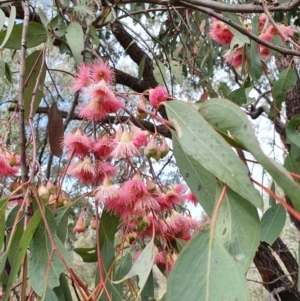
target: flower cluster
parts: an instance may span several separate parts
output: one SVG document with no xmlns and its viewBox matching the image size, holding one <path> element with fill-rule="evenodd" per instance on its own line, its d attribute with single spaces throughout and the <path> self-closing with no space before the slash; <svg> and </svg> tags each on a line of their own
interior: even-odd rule
<svg viewBox="0 0 300 301">
<path fill-rule="evenodd" d="M 75 129 L 64 138 L 63 145 L 70 162 L 66 172 L 84 184 L 93 186 L 95 204 L 120 217 L 122 222 L 121 241 L 125 240 L 131 245 L 139 239 L 149 239 L 153 234 L 169 245 L 177 238 L 189 240 L 193 232 L 200 227 L 200 223 L 193 220 L 184 208 L 186 202 L 198 203 L 194 196 L 183 184 L 165 187 L 149 174 L 137 165 L 137 160 L 142 160 L 150 162 L 152 158 L 158 161 L 168 155 L 169 147 L 165 138 L 156 133 L 152 134 L 146 130 L 141 129 L 129 121 L 110 126 L 110 128 L 104 127 L 99 134 L 89 132 L 81 127 Z M 110 113 L 117 113 L 120 108 L 126 109 L 115 95 L 112 86 L 114 75 L 112 70 L 106 62 L 97 61 L 92 63 L 80 65 L 72 86 L 73 91 L 83 91 L 89 102 L 81 108 L 79 115 L 82 119 L 99 123 Z M 147 118 L 150 111 L 146 107 L 148 100 L 153 112 L 161 103 L 169 99 L 168 91 L 163 87 L 159 86 L 143 93 L 137 102 L 137 110 L 133 110 L 138 118 Z M 161 259 L 156 262 L 170 270 L 172 265 L 170 261 L 173 257 L 168 255 L 168 250 L 160 247 L 159 252 L 166 254 L 166 260 Z M 85 231 L 84 215 L 81 213 L 74 229 L 77 234 Z M 122 168 L 123 180 L 120 184 L 120 171 L 116 166 L 115 162 L 125 162 Z M 91 218 L 90 225 L 93 229 L 97 228 L 96 219 Z"/>
<path fill-rule="evenodd" d="M 285 26 L 282 24 L 276 24 L 276 27 L 268 24 L 268 19 L 264 13 L 259 16 L 259 30 L 258 37 L 267 42 L 272 42 L 273 38 L 279 37 L 284 45 L 288 38 L 293 36 L 295 30 L 290 26 Z M 221 45 L 229 45 L 231 42 L 234 36 L 226 24 L 221 21 L 217 20 L 215 17 L 210 20 L 212 21 L 210 30 L 209 34 L 212 39 L 213 40 Z M 248 59 L 247 54 L 243 46 L 239 48 L 227 50 L 223 56 L 225 62 L 231 65 L 235 68 L 241 67 L 243 63 L 246 64 Z M 269 48 L 266 47 L 260 44 L 257 45 L 259 55 L 262 59 L 266 60 L 270 59 L 271 55 Z M 251 26 L 247 26 L 247 29 L 250 33 L 252 30 Z"/>
</svg>

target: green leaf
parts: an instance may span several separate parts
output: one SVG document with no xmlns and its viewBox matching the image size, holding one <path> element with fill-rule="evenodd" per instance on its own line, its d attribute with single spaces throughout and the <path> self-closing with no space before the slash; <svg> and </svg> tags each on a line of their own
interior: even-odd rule
<svg viewBox="0 0 300 301">
<path fill-rule="evenodd" d="M 259 55 L 258 56 L 257 43 L 253 40 L 251 40 L 250 51 L 250 56 L 249 54 L 250 59 L 249 61 L 250 73 L 251 77 L 255 80 L 258 80 L 261 76 L 263 71 L 262 70 L 262 64 Z M 256 15 L 252 20 L 252 33 L 256 35 L 258 35 L 258 33 L 259 27 L 258 29 L 259 24 L 258 15 Z"/>
<path fill-rule="evenodd" d="M 267 157 L 261 149 L 255 135 L 250 122 L 244 112 L 237 106 L 228 100 L 222 99 L 212 99 L 203 103 L 199 111 L 208 122 L 224 133 L 229 131 L 234 140 L 243 145 L 246 150 L 248 150 L 272 177 L 279 186 L 289 195 L 296 210 L 300 212 L 300 202 L 299 198 L 300 192 L 300 188 L 284 167 L 275 161 Z"/>
<path fill-rule="evenodd" d="M 166 102 L 165 105 L 169 119 L 176 130 L 182 149 L 196 160 L 207 170 L 213 174 L 251 203 L 257 207 L 262 208 L 263 204 L 260 194 L 254 187 L 249 178 L 247 168 L 237 157 L 231 148 L 219 134 L 211 126 L 194 108 L 191 104 L 185 103 L 181 101 L 173 101 L 171 102 Z"/>
<path fill-rule="evenodd" d="M 70 22 L 70 23 L 67 29 L 66 35 L 65 35 L 69 46 L 72 52 L 73 57 L 75 61 L 75 64 L 78 65 L 83 61 L 83 55 L 80 53 L 83 51 L 84 47 L 84 36 L 82 28 L 78 23 L 74 22 Z"/>
<path fill-rule="evenodd" d="M 4 47 L 10 36 L 12 32 L 14 26 L 16 15 L 16 8 L 15 6 L 11 6 L 10 11 L 10 16 L 7 28 L 5 37 L 0 46 L 1 50 Z M 3 26 L 2 24 L 1 29 Z M 1 11 L 2 13 L 2 10 Z"/>
<path fill-rule="evenodd" d="M 71 301 L 73 300 L 72 297 L 70 290 L 70 288 L 67 280 L 65 274 L 62 273 L 59 278 L 60 285 L 59 286 L 54 288 L 53 290 L 55 293 L 58 299 L 58 300 Z"/>
<path fill-rule="evenodd" d="M 53 214 L 53 216 L 57 225 L 57 231 L 56 233 L 59 239 L 64 243 L 67 235 L 68 223 L 69 211 L 70 207 L 68 206 L 64 206 L 62 207 L 57 209 Z"/>
<path fill-rule="evenodd" d="M 93 262 L 97 262 L 97 260 L 96 247 L 92 247 L 88 248 L 75 248 L 72 250 L 76 253 L 81 257 L 84 262 L 89 262 L 89 263 Z"/>
<path fill-rule="evenodd" d="M 32 53 L 26 58 L 25 67 L 25 76 L 26 84 L 24 94 L 24 99 L 25 105 L 24 103 L 25 110 L 24 117 L 28 120 L 30 113 L 31 103 L 33 99 L 33 95 L 35 86 L 41 69 L 42 69 L 42 73 L 39 79 L 39 85 L 37 91 L 36 89 L 33 115 L 35 113 L 40 103 L 43 96 L 43 85 L 45 80 L 46 72 L 46 68 L 44 63 L 43 65 L 43 52 L 37 50 Z"/>
<path fill-rule="evenodd" d="M 12 84 L 12 80 L 10 68 L 8 63 L 5 63 L 5 76 L 7 80 L 8 80 L 10 84 Z"/>
<path fill-rule="evenodd" d="M 173 147 L 173 152 L 178 166 L 181 174 L 189 187 L 202 207 L 209 216 L 211 216 L 214 208 L 216 187 L 216 178 L 209 172 L 196 160 L 186 152 L 181 147 L 176 134 L 172 135 Z"/>
<path fill-rule="evenodd" d="M 140 62 L 138 70 L 138 83 L 140 84 L 142 80 L 144 70 L 146 59 L 146 55 L 144 55 Z"/>
<path fill-rule="evenodd" d="M 247 97 L 249 88 L 253 89 L 252 88 L 251 82 L 249 78 L 250 77 L 248 77 L 244 84 L 239 88 L 233 91 L 228 95 L 228 99 L 232 101 L 238 105 L 246 104 L 248 102 L 248 98 Z"/>
<path fill-rule="evenodd" d="M 43 25 L 46 31 L 47 29 L 48 31 L 48 27 L 49 21 L 46 15 L 43 10 L 40 7 L 38 8 L 39 16 Z"/>
<path fill-rule="evenodd" d="M 168 280 L 168 287 L 166 301 L 172 301 L 185 300 L 194 301 L 237 300 L 250 301 L 250 297 L 244 276 L 238 266 L 219 240 L 211 233 L 210 228 L 203 232 L 197 233 L 180 254 L 172 271 Z"/>
<path fill-rule="evenodd" d="M 115 239 L 115 233 L 117 232 L 120 221 L 118 216 L 111 214 L 107 211 L 103 210 L 100 221 L 99 230 L 100 247 L 102 248 L 102 247 L 107 239 L 108 240 L 113 244 Z"/>
<path fill-rule="evenodd" d="M 67 27 L 64 20 L 58 15 L 57 16 L 53 18 L 48 26 L 54 33 L 56 37 L 60 37 L 59 38 L 64 36 L 66 32 Z"/>
<path fill-rule="evenodd" d="M 291 142 L 300 147 L 300 114 L 297 114 L 299 115 L 295 115 L 287 124 L 286 127 L 286 131 L 287 137 L 289 140 L 289 142 Z"/>
<path fill-rule="evenodd" d="M 8 199 L 9 198 L 2 198 L 0 201 L 0 249 L 1 251 L 2 247 L 4 241 L 5 231 L 5 222 L 6 210 Z"/>
<path fill-rule="evenodd" d="M 271 107 L 271 112 L 270 110 L 271 117 L 275 115 L 277 111 L 281 111 L 281 106 L 282 104 L 285 100 L 287 92 L 292 89 L 295 85 L 297 81 L 297 76 L 293 69 L 289 68 L 287 69 L 282 71 L 278 76 L 278 80 L 273 81 L 272 85 L 273 87 L 273 94 L 274 100 Z"/>
<path fill-rule="evenodd" d="M 1 31 L 5 23 L 6 18 L 4 13 L 2 9 L 0 9 L 0 31 Z"/>
<path fill-rule="evenodd" d="M 269 196 L 269 204 L 271 207 L 275 205 L 276 203 L 275 199 L 270 195 Z M 271 191 L 275 193 L 275 183 L 273 180 L 270 188 Z"/>
<path fill-rule="evenodd" d="M 157 59 L 156 61 L 156 65 L 154 67 L 153 74 L 156 80 L 160 85 L 164 85 L 164 84 L 166 80 L 166 69 L 164 65 L 161 61 Z"/>
<path fill-rule="evenodd" d="M 154 300 L 154 285 L 153 272 L 151 271 L 149 275 L 145 285 L 141 293 L 141 301 L 145 301 Z"/>
<path fill-rule="evenodd" d="M 8 280 L 6 290 L 4 297 L 2 301 L 7 301 L 10 297 L 11 290 L 17 277 L 22 263 L 28 247 L 37 228 L 40 222 L 41 218 L 41 214 L 38 210 L 30 220 L 24 233 L 21 238 L 19 242 L 19 246 L 15 257 L 11 267 L 11 269 Z"/>
<path fill-rule="evenodd" d="M 248 202 L 229 188 L 228 187 L 217 218 L 216 230 L 216 236 L 226 249 L 232 256 L 243 273 L 245 274 L 252 262 L 260 242 L 260 222 L 257 210 L 253 205 Z M 219 197 L 222 188 L 218 185 L 218 190 L 217 197 Z"/>
<path fill-rule="evenodd" d="M 44 42 L 47 38 L 47 33 L 42 25 L 38 23 L 33 22 L 29 22 L 28 27 L 28 31 L 26 43 L 27 48 L 30 48 L 35 47 L 39 45 Z M 21 41 L 23 25 L 22 23 L 13 26 L 13 28 L 8 40 L 7 41 L 4 47 L 4 48 L 13 49 L 17 49 L 15 50 L 21 49 Z M 2 31 L 1 33 L 0 31 L 0 41 L 2 44 L 6 36 L 6 31 Z"/>
<path fill-rule="evenodd" d="M 59 300 L 56 295 L 54 291 L 51 288 L 47 287 L 41 299 L 39 300 L 44 301 L 59 301 Z"/>
<path fill-rule="evenodd" d="M 139 278 L 138 284 L 140 289 L 138 294 L 140 294 L 143 289 L 145 285 L 152 268 L 154 260 L 154 244 L 152 239 L 143 250 L 137 259 L 134 263 L 132 267 L 125 277 L 117 281 L 112 282 L 117 284 L 122 282 L 138 274 Z"/>
<path fill-rule="evenodd" d="M 270 245 L 272 245 L 279 236 L 285 224 L 286 220 L 286 210 L 279 204 L 275 204 L 275 205 L 269 208 L 264 214 L 261 220 L 261 241 L 265 241 L 266 242 Z"/>
<path fill-rule="evenodd" d="M 31 254 L 29 261 L 28 270 L 29 275 L 30 283 L 33 289 L 39 296 L 44 296 L 46 287 L 53 288 L 59 285 L 59 278 L 61 273 L 65 271 L 65 268 L 57 254 L 57 252 L 53 252 L 51 242 L 49 237 L 44 223 L 41 223 L 37 229 L 32 239 L 30 248 Z M 71 265 L 68 254 L 63 244 L 56 234 L 56 224 L 52 214 L 47 207 L 45 210 L 45 212 L 48 224 L 51 230 L 55 244 L 67 263 Z M 51 259 L 49 274 L 47 278 L 44 276 L 46 275 L 48 262 Z"/>
<path fill-rule="evenodd" d="M 183 81 L 182 69 L 182 65 L 177 61 L 175 60 L 171 60 L 169 64 L 170 64 L 172 74 L 174 77 L 176 81 L 179 85 L 182 85 Z"/>
</svg>

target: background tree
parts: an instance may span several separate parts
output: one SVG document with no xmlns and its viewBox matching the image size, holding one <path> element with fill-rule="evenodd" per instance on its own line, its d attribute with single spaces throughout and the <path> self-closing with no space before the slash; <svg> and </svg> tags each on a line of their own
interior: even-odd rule
<svg viewBox="0 0 300 301">
<path fill-rule="evenodd" d="M 299 44 L 298 39 L 299 1 L 277 2 L 258 1 L 241 3 L 200 0 L 182 1 L 57 1 L 43 3 L 25 0 L 0 2 L 0 31 L 1 123 L 0 176 L 3 197 L 0 201 L 0 243 L 2 250 L 0 265 L 3 301 L 13 297 L 22 300 L 151 300 L 155 298 L 152 266 L 156 265 L 168 279 L 167 293 L 160 300 L 250 300 L 245 274 L 253 261 L 261 277 L 261 282 L 274 300 L 299 300 L 298 259 L 279 237 L 288 213 L 296 229 L 300 231 L 299 176 L 299 81 L 298 68 Z M 276 162 L 262 151 L 250 121 L 261 117 L 272 122 L 284 145 L 284 162 Z M 75 251 L 86 264 L 95 263 L 94 281 L 90 284 L 80 272 L 73 269 L 70 257 Z M 199 203 L 209 218 L 209 222 L 193 220 L 186 202 Z M 94 230 L 94 244 L 81 248 L 73 246 L 88 226 Z M 272 183 L 266 183 L 249 171 L 253 164 L 261 166 L 268 174 Z M 262 192 L 269 196 L 269 209 L 263 209 Z M 189 188 L 181 183 L 184 178 Z"/>
</svg>

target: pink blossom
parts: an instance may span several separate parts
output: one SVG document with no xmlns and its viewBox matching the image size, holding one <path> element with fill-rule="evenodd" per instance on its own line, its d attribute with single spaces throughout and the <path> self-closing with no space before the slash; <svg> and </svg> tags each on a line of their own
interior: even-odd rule
<svg viewBox="0 0 300 301">
<path fill-rule="evenodd" d="M 95 166 L 90 157 L 86 157 L 84 160 L 80 160 L 77 162 L 70 165 L 68 169 L 68 174 L 76 178 L 81 182 L 85 184 L 92 184 L 94 183 L 96 179 L 97 173 Z"/>
<path fill-rule="evenodd" d="M 114 143 L 113 139 L 106 134 L 101 137 L 95 142 L 94 142 L 92 150 L 95 155 L 100 158 L 108 158 L 113 150 L 114 148 Z"/>
<path fill-rule="evenodd" d="M 190 191 L 191 192 L 189 192 L 185 195 L 184 196 L 184 200 L 190 201 L 191 202 L 192 202 L 196 207 L 199 203 L 194 194 Z"/>
<path fill-rule="evenodd" d="M 97 99 L 93 98 L 95 99 L 91 99 L 87 105 L 83 105 L 79 113 L 78 112 L 78 116 L 89 121 L 99 121 L 103 120 L 107 116 L 107 112 L 104 108 L 102 103 L 100 103 Z"/>
<path fill-rule="evenodd" d="M 133 139 L 133 144 L 138 148 L 143 147 L 141 146 L 145 146 L 147 145 L 149 132 L 147 131 L 141 131 L 141 132 L 134 136 Z"/>
<path fill-rule="evenodd" d="M 103 79 L 99 81 L 99 82 L 89 86 L 86 92 L 87 96 L 98 99 L 100 101 L 98 102 L 103 102 L 105 98 L 113 98 L 115 97 L 113 92 L 104 80 Z"/>
<path fill-rule="evenodd" d="M 97 182 L 101 182 L 104 180 L 105 176 L 112 177 L 113 177 L 116 175 L 117 171 L 116 167 L 112 165 L 108 162 L 102 162 L 99 160 L 96 165 L 97 165 L 97 177 L 96 175 Z"/>
<path fill-rule="evenodd" d="M 17 158 L 13 160 L 14 162 L 14 164 L 10 163 L 10 161 L 11 155 L 7 154 L 8 155 L 0 154 L 0 177 L 7 177 L 14 176 L 18 171 L 19 166 L 19 162 L 17 162 Z"/>
<path fill-rule="evenodd" d="M 168 98 L 168 94 L 167 90 L 164 87 L 158 86 L 156 88 L 152 89 L 149 90 L 149 101 L 151 105 L 155 107 L 159 105 L 162 102 L 167 100 Z"/>
<path fill-rule="evenodd" d="M 243 60 L 244 58 L 244 64 L 246 64 L 247 60 L 247 55 L 245 51 L 244 53 L 242 48 L 238 48 L 240 49 L 235 50 L 231 56 L 231 50 L 226 51 L 224 55 L 223 56 L 224 59 L 227 64 L 232 65 L 232 67 L 237 68 L 242 66 Z"/>
<path fill-rule="evenodd" d="M 212 23 L 211 28 L 209 33 L 211 38 L 216 42 L 222 45 L 229 45 L 233 37 L 233 33 L 230 30 L 226 24 L 214 18 L 212 18 Z"/>
<path fill-rule="evenodd" d="M 75 79 L 74 79 L 71 87 L 72 91 L 76 92 L 80 90 L 84 87 L 85 87 L 91 82 L 90 77 L 90 67 L 84 63 L 81 63 L 78 68 Z"/>
<path fill-rule="evenodd" d="M 110 198 L 119 197 L 118 192 L 118 185 L 114 184 L 113 185 L 109 178 L 109 177 L 106 176 L 103 181 L 103 184 L 97 189 L 95 193 L 95 197 L 98 201 L 100 204 L 104 205 L 106 204 L 106 200 Z"/>
<path fill-rule="evenodd" d="M 267 19 L 267 15 L 265 13 L 261 13 L 263 14 L 260 14 L 259 19 L 259 30 L 262 31 L 264 27 L 265 23 Z"/>
<path fill-rule="evenodd" d="M 83 134 L 81 130 L 78 127 L 74 133 L 72 133 L 68 134 L 64 139 L 63 145 L 64 145 L 67 150 L 68 154 L 73 154 L 76 156 L 83 157 L 87 156 L 90 151 L 92 147 L 92 143 L 90 139 L 87 135 Z"/>
<path fill-rule="evenodd" d="M 108 63 L 108 62 L 101 60 L 95 60 L 91 65 L 91 75 L 95 82 L 100 82 L 98 81 L 104 80 L 107 84 L 111 84 L 114 79 L 114 74 L 113 70 Z"/>
<path fill-rule="evenodd" d="M 115 145 L 115 147 L 111 155 L 114 158 L 122 158 L 136 156 L 140 156 L 140 153 L 135 145 L 132 140 L 132 136 L 129 132 L 123 131 L 119 140 L 117 137 L 114 141 Z"/>
</svg>

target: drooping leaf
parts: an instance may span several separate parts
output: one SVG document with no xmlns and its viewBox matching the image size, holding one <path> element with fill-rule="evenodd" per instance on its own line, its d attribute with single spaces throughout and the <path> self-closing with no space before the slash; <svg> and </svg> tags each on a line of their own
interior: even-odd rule
<svg viewBox="0 0 300 301">
<path fill-rule="evenodd" d="M 286 128 L 286 133 L 289 140 L 291 142 L 300 147 L 300 114 L 299 114 L 297 115 L 296 115 L 287 123 Z"/>
<path fill-rule="evenodd" d="M 279 204 L 275 204 L 275 205 L 269 208 L 264 214 L 261 220 L 261 241 L 265 241 L 266 242 L 270 245 L 272 245 L 279 236 L 285 224 L 286 218 L 286 212 L 284 208 Z"/>
<path fill-rule="evenodd" d="M 84 47 L 84 37 L 82 28 L 78 23 L 74 22 L 70 22 L 69 27 L 68 25 L 67 31 L 65 35 L 69 46 L 72 52 L 73 57 L 75 61 L 75 64 L 78 65 L 83 61 L 83 55 L 80 53 L 83 51 Z"/>
<path fill-rule="evenodd" d="M 243 85 L 239 88 L 233 91 L 228 95 L 228 99 L 232 101 L 238 105 L 246 104 L 248 101 L 247 95 L 248 91 L 248 90 L 246 89 L 251 87 L 251 82 L 249 78 L 248 76 L 248 78 Z"/>
<path fill-rule="evenodd" d="M 140 84 L 142 79 L 145 66 L 146 59 L 146 55 L 144 55 L 140 62 L 138 70 L 138 83 Z"/>
<path fill-rule="evenodd" d="M 56 222 L 57 226 L 57 231 L 56 233 L 59 239 L 64 243 L 66 238 L 68 225 L 69 211 L 70 207 L 66 206 L 64 206 L 62 207 L 57 209 L 53 214 L 53 216 Z"/>
<path fill-rule="evenodd" d="M 50 148 L 52 153 L 57 157 L 61 157 L 63 153 L 63 148 L 62 143 L 64 135 L 64 130 L 63 119 L 60 114 L 56 103 L 52 103 L 49 114 L 48 129 L 48 133 Z"/>
<path fill-rule="evenodd" d="M 231 300 L 237 300 L 250 301 L 250 297 L 244 276 L 237 264 L 218 239 L 212 235 L 209 228 L 203 232 L 197 233 L 180 254 L 170 275 L 168 281 L 168 288 L 166 296 L 167 301 L 187 300 L 192 301 Z"/>
<path fill-rule="evenodd" d="M 59 301 L 54 291 L 49 287 L 47 287 L 41 299 L 41 301 Z"/>
<path fill-rule="evenodd" d="M 5 224 L 6 208 L 8 200 L 8 198 L 2 198 L 0 201 L 0 250 L 2 249 L 2 245 L 4 241 L 5 231 Z"/>
<path fill-rule="evenodd" d="M 53 290 L 55 293 L 58 299 L 58 300 L 71 301 L 73 300 L 72 297 L 70 290 L 70 288 L 67 280 L 65 274 L 62 273 L 59 278 L 60 285 L 59 286 L 54 288 Z"/>
<path fill-rule="evenodd" d="M 182 65 L 177 61 L 175 60 L 171 60 L 169 64 L 170 64 L 171 71 L 176 81 L 179 85 L 182 85 L 183 81 L 182 69 Z"/>
<path fill-rule="evenodd" d="M 37 228 L 40 222 L 41 218 L 41 214 L 38 210 L 32 217 L 29 222 L 26 229 L 19 242 L 19 246 L 17 250 L 16 255 L 13 262 L 11 266 L 11 270 L 9 276 L 4 297 L 3 296 L 3 301 L 7 301 L 10 297 L 11 290 L 16 279 L 18 275 L 19 270 L 23 261 L 25 255 L 27 251 L 27 247 L 28 247 Z"/>
<path fill-rule="evenodd" d="M 5 23 L 5 19 L 6 19 L 5 15 L 2 9 L 0 9 L 0 31 L 1 31 Z"/>
<path fill-rule="evenodd" d="M 275 161 L 267 157 L 261 149 L 259 145 L 251 125 L 247 117 L 241 109 L 230 101 L 223 99 L 213 99 L 202 104 L 199 111 L 209 123 L 225 133 L 229 131 L 233 139 L 244 146 L 244 148 L 250 152 L 272 177 L 279 186 L 289 195 L 296 210 L 300 211 L 300 202 L 299 198 L 300 192 L 300 188 L 284 167 Z"/>
<path fill-rule="evenodd" d="M 252 261 L 260 242 L 260 222 L 257 210 L 255 207 L 229 188 L 228 187 L 217 218 L 216 229 L 216 236 L 230 254 L 243 273 L 247 271 Z M 217 196 L 219 197 L 222 188 L 218 186 L 218 191 Z"/>
<path fill-rule="evenodd" d="M 156 61 L 156 65 L 154 67 L 153 74 L 156 80 L 160 85 L 164 85 L 164 84 L 166 80 L 166 69 L 164 65 L 161 61 L 157 60 Z"/>
<path fill-rule="evenodd" d="M 35 47 L 39 45 L 44 42 L 47 38 L 47 33 L 42 25 L 38 23 L 33 22 L 29 22 L 28 27 L 28 32 L 26 42 L 26 47 L 29 48 Z M 23 24 L 21 23 L 13 26 L 13 28 L 8 40 L 7 41 L 4 47 L 4 48 L 20 50 L 21 48 L 21 41 Z M 4 43 L 3 42 L 6 36 L 6 31 L 2 31 L 1 33 L 0 31 L 0 43 Z"/>
<path fill-rule="evenodd" d="M 10 13 L 9 21 L 8 24 L 5 37 L 3 41 L 0 46 L 1 50 L 4 47 L 10 36 L 12 32 L 14 26 L 16 15 L 16 8 L 15 6 L 11 6 Z M 3 25 L 3 23 L 1 27 L 0 31 L 2 29 Z M 1 12 L 3 13 L 2 9 Z"/>
<path fill-rule="evenodd" d="M 231 148 L 219 134 L 212 127 L 196 110 L 192 105 L 181 101 L 173 101 L 171 102 L 166 102 L 165 105 L 169 119 L 176 130 L 182 149 L 196 160 L 207 170 L 213 174 L 239 194 L 255 206 L 262 208 L 263 203 L 260 194 L 254 187 L 249 178 L 247 169 L 243 163 L 238 159 Z"/>
<path fill-rule="evenodd" d="M 262 63 L 260 58 L 258 54 L 257 43 L 253 40 L 251 40 L 250 51 L 249 69 L 251 77 L 255 80 L 258 80 L 261 76 L 263 71 L 262 70 Z M 259 25 L 258 15 L 257 15 L 252 18 L 252 24 L 251 22 L 252 28 L 252 33 L 256 35 L 258 35 Z"/>
<path fill-rule="evenodd" d="M 269 196 L 269 203 L 270 207 L 274 206 L 276 203 L 275 199 L 270 195 Z M 270 188 L 272 192 L 276 193 L 275 192 L 275 185 L 274 181 L 273 181 Z"/>
<path fill-rule="evenodd" d="M 196 160 L 186 152 L 181 147 L 176 134 L 172 135 L 173 147 L 173 151 L 176 161 L 178 167 L 179 167 L 181 175 L 183 176 L 187 184 L 193 193 L 200 204 L 208 215 L 211 216 L 214 206 L 215 201 L 216 183 L 216 178 L 209 172 Z"/>
<path fill-rule="evenodd" d="M 51 20 L 49 25 L 48 25 L 55 35 L 56 37 L 60 37 L 59 38 L 64 36 L 66 32 L 67 28 L 67 27 L 64 20 L 58 15 Z"/>
<path fill-rule="evenodd" d="M 140 289 L 139 291 L 139 295 L 143 289 L 145 285 L 152 268 L 154 260 L 154 244 L 152 239 L 143 250 L 139 256 L 126 276 L 119 280 L 114 281 L 112 282 L 117 284 L 122 282 L 125 280 L 137 275 L 139 276 L 139 279 L 138 284 Z"/>
<path fill-rule="evenodd" d="M 30 247 L 30 256 L 28 268 L 30 283 L 33 289 L 39 296 L 43 296 L 45 293 L 45 289 L 48 287 L 52 289 L 57 286 L 59 286 L 59 280 L 60 274 L 64 272 L 65 268 L 56 252 L 52 252 L 52 245 L 44 223 L 41 223 L 37 229 L 32 239 Z M 70 265 L 69 255 L 66 250 L 63 244 L 56 234 L 56 225 L 55 221 L 51 212 L 46 208 L 45 212 L 46 214 L 48 224 L 50 229 L 53 236 L 54 241 L 59 251 L 64 257 L 65 261 Z M 50 260 L 50 266 L 48 278 L 45 277 L 49 260 Z"/>
<path fill-rule="evenodd" d="M 105 210 L 103 210 L 100 221 L 99 230 L 99 236 L 101 249 L 106 240 L 108 240 L 113 243 L 114 243 L 115 237 L 115 233 L 117 232 L 120 221 L 118 216 L 114 215 L 110 213 Z"/>
<path fill-rule="evenodd" d="M 34 101 L 33 110 L 33 115 L 34 115 L 41 101 L 43 94 L 43 85 L 45 80 L 46 72 L 46 68 L 44 63 L 43 65 L 43 52 L 37 50 L 32 53 L 26 58 L 25 67 L 25 80 L 24 103 L 25 110 L 24 114 L 26 119 L 28 120 L 30 113 L 31 106 L 31 102 Z M 38 79 L 39 77 L 39 84 L 36 91 L 34 91 Z M 41 73 L 40 75 L 40 71 L 42 71 Z"/>
<path fill-rule="evenodd" d="M 141 293 L 141 301 L 145 301 L 154 300 L 154 285 L 153 272 L 151 271 L 149 275 L 145 285 Z"/>
<path fill-rule="evenodd" d="M 297 76 L 294 70 L 290 68 L 283 70 L 278 76 L 277 80 L 273 81 L 272 85 L 273 87 L 273 93 L 274 101 L 272 104 L 270 112 L 272 118 L 276 112 L 277 112 L 281 110 L 281 106 L 285 99 L 287 92 L 293 88 L 297 81 Z"/>
</svg>

